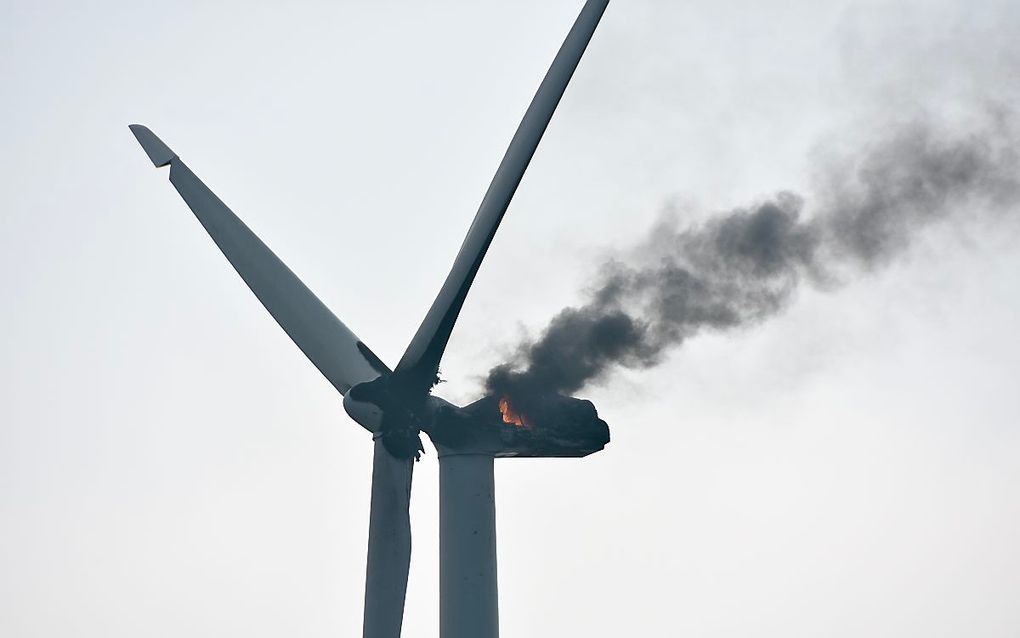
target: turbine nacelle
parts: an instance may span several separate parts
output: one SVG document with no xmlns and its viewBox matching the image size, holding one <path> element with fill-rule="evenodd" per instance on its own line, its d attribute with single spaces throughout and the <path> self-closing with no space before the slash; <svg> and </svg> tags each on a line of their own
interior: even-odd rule
<svg viewBox="0 0 1020 638">
<path fill-rule="evenodd" d="M 487 396 L 464 407 L 458 407 L 435 397 L 432 421 L 425 430 L 440 452 L 482 453 L 501 458 L 519 457 L 540 458 L 578 458 L 600 451 L 611 441 L 609 427 L 599 416 L 593 404 L 587 400 L 553 394 L 529 397 L 519 422 L 507 421 L 505 411 L 506 397 Z"/>
</svg>

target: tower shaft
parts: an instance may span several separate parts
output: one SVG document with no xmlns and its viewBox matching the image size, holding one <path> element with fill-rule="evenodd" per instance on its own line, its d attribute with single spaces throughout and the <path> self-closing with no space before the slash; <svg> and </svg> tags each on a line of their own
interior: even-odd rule
<svg viewBox="0 0 1020 638">
<path fill-rule="evenodd" d="M 493 454 L 448 452 L 440 456 L 440 638 L 498 638 L 498 607 Z"/>
</svg>

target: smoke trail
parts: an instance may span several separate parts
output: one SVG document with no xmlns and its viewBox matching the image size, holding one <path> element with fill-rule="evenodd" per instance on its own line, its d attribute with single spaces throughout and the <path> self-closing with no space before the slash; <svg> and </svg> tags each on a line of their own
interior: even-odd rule
<svg viewBox="0 0 1020 638">
<path fill-rule="evenodd" d="M 910 123 L 852 157 L 827 160 L 815 192 L 813 214 L 805 215 L 805 199 L 787 191 L 753 206 L 729 211 L 698 225 L 682 227 L 670 220 L 661 221 L 627 259 L 612 259 L 603 265 L 586 304 L 561 310 L 536 339 L 521 343 L 513 360 L 491 369 L 485 381 L 488 392 L 511 395 L 518 399 L 549 393 L 571 394 L 617 367 L 646 368 L 658 364 L 668 349 L 705 330 L 723 330 L 754 324 L 783 310 L 802 281 L 829 290 L 850 272 L 880 268 L 907 249 L 920 229 L 966 211 L 1007 211 L 1020 203 L 1020 146 L 1009 116 L 990 116 L 978 130 L 949 136 L 927 121 Z"/>
</svg>

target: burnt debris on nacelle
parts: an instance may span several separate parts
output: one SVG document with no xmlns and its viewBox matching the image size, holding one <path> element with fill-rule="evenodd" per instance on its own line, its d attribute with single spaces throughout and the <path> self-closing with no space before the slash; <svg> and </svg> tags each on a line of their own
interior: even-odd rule
<svg viewBox="0 0 1020 638">
<path fill-rule="evenodd" d="M 450 450 L 471 450 L 491 453 L 496 457 L 583 457 L 603 449 L 610 439 L 608 424 L 600 419 L 594 406 L 590 401 L 559 395 L 547 395 L 539 397 L 529 397 L 525 406 L 518 409 L 513 398 L 488 396 L 462 408 L 450 405 L 437 412 L 428 433 L 438 447 Z"/>
</svg>

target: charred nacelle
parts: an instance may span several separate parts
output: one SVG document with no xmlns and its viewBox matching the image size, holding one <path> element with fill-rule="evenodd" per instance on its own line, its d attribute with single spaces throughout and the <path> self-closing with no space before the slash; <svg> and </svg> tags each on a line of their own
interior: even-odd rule
<svg viewBox="0 0 1020 638">
<path fill-rule="evenodd" d="M 496 457 L 583 457 L 603 449 L 610 439 L 608 424 L 598 417 L 596 409 L 590 401 L 557 395 L 549 395 L 531 399 L 519 409 L 520 424 L 505 421 L 506 405 L 500 406 L 501 399 L 493 396 L 486 397 L 461 409 L 445 402 L 435 410 L 431 425 L 427 432 L 441 453 L 470 452 L 490 453 Z"/>
</svg>

